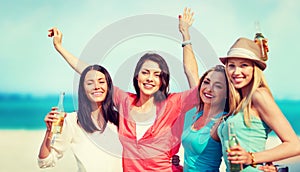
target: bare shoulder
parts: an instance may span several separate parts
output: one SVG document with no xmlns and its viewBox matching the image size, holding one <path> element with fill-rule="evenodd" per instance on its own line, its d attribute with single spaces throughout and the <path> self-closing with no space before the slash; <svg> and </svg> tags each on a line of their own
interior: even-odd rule
<svg viewBox="0 0 300 172">
<path fill-rule="evenodd" d="M 281 113 L 273 97 L 267 88 L 258 88 L 254 93 L 252 97 L 252 105 L 255 110 L 259 115 L 262 119 L 267 120 L 266 116 L 267 117 L 278 116 L 279 113 Z"/>
<path fill-rule="evenodd" d="M 274 100 L 271 94 L 268 90 L 269 89 L 263 88 L 257 88 L 252 97 L 252 103 L 255 105 L 266 105 L 264 104 L 271 102 L 269 101 L 274 101 Z"/>
</svg>

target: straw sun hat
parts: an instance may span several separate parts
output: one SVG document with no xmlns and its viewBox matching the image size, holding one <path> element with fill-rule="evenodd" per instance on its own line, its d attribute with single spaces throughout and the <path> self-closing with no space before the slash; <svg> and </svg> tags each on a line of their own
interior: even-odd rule
<svg viewBox="0 0 300 172">
<path fill-rule="evenodd" d="M 261 59 L 261 51 L 258 45 L 252 40 L 245 38 L 239 38 L 232 46 L 228 52 L 227 55 L 227 57 L 221 57 L 219 58 L 222 63 L 225 64 L 228 58 L 237 58 L 248 59 L 254 61 L 258 67 L 262 70 L 264 70 L 266 67 L 266 62 Z"/>
</svg>

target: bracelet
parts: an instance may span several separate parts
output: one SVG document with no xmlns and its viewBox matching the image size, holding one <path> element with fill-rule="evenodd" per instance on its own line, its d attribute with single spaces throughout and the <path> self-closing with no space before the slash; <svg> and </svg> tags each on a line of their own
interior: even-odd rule
<svg viewBox="0 0 300 172">
<path fill-rule="evenodd" d="M 187 40 L 187 41 L 182 42 L 182 47 L 183 47 L 189 44 L 191 45 L 191 43 L 192 45 L 191 40 Z"/>
<path fill-rule="evenodd" d="M 255 156 L 253 152 L 248 152 L 251 157 L 251 166 L 255 168 L 256 166 Z"/>
</svg>

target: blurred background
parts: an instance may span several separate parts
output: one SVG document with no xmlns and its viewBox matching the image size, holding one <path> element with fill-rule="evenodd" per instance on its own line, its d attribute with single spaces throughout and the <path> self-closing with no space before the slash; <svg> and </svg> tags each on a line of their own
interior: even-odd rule
<svg viewBox="0 0 300 172">
<path fill-rule="evenodd" d="M 0 0 L 0 34 L 1 38 L 0 59 L 2 77 L 0 81 L 0 131 L 16 131 L 20 133 L 45 129 L 43 120 L 46 113 L 57 104 L 59 92 L 66 91 L 65 108 L 68 112 L 76 110 L 76 85 L 78 76 L 67 64 L 55 50 L 52 43 L 52 38 L 47 38 L 47 30 L 55 26 L 63 32 L 63 46 L 78 57 L 85 59 L 85 50 L 95 45 L 91 43 L 97 35 L 99 46 L 94 48 L 101 52 L 101 45 L 107 44 L 111 46 L 105 49 L 104 56 L 95 56 L 93 60 L 102 64 L 109 70 L 113 78 L 117 78 L 119 68 L 130 59 L 140 56 L 144 51 L 152 51 L 161 52 L 177 59 L 180 63 L 182 56 L 181 39 L 177 24 L 177 17 L 182 12 L 184 7 L 188 7 L 195 11 L 192 37 L 201 38 L 202 43 L 208 46 L 209 50 L 202 47 L 194 45 L 201 73 L 206 70 L 208 66 L 204 58 L 215 58 L 226 55 L 227 51 L 237 38 L 242 36 L 252 39 L 257 31 L 254 24 L 257 20 L 260 24 L 260 30 L 269 41 L 269 55 L 268 66 L 264 73 L 276 101 L 292 125 L 297 134 L 300 135 L 300 124 L 298 119 L 300 112 L 300 84 L 298 66 L 300 50 L 299 46 L 300 34 L 299 9 L 300 1 L 292 0 L 285 1 L 273 0 L 255 0 L 249 1 L 227 0 L 223 1 L 211 0 L 192 1 L 188 0 L 140 1 L 136 0 L 118 1 L 114 0 L 108 1 L 101 0 L 97 1 L 90 0 L 86 1 L 36 1 L 32 0 L 18 1 L 14 0 L 8 1 Z M 134 32 L 113 42 L 109 42 L 121 33 L 126 32 L 130 29 L 134 30 L 144 24 L 153 22 L 153 33 Z M 180 91 L 188 86 L 179 84 L 186 81 L 183 74 L 180 78 L 172 78 L 171 85 L 171 92 Z M 130 28 L 127 22 L 121 22 L 142 15 L 150 16 L 150 21 L 137 19 Z M 166 27 L 160 22 L 155 22 L 157 15 L 161 15 L 163 19 L 170 18 L 170 26 Z M 120 87 L 126 90 L 132 90 L 130 79 Z M 131 78 L 135 64 L 134 61 L 126 74 Z M 208 50 L 211 57 L 204 57 L 200 54 Z M 170 35 L 163 35 L 160 31 L 170 30 Z M 7 144 L 20 141 L 5 139 Z M 0 171 L 9 171 L 6 167 L 0 166 Z M 171 72 L 178 70 L 170 65 Z M 37 136 L 39 144 L 43 136 Z M 108 28 L 114 28 L 109 32 L 104 31 Z M 106 39 L 100 39 L 101 34 Z M 105 37 L 102 33 L 109 33 Z M 113 81 L 117 83 L 124 80 Z M 13 154 L 11 159 L 15 159 Z"/>
</svg>

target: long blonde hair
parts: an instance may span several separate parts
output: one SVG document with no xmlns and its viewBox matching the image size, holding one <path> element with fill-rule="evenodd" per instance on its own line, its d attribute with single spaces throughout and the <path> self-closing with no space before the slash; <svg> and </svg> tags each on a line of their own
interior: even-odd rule
<svg viewBox="0 0 300 172">
<path fill-rule="evenodd" d="M 250 83 L 249 87 L 245 88 L 246 89 L 244 97 L 242 95 L 241 90 L 239 90 L 235 89 L 235 93 L 233 93 L 234 97 L 234 104 L 237 105 L 233 114 L 237 114 L 238 112 L 243 111 L 244 115 L 245 124 L 249 127 L 251 124 L 250 111 L 252 104 L 252 98 L 255 91 L 259 88 L 266 88 L 267 90 L 270 94 L 272 96 L 270 89 L 266 81 L 262 71 L 260 68 L 255 65 L 254 66 L 253 77 Z"/>
</svg>

